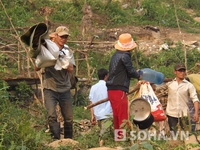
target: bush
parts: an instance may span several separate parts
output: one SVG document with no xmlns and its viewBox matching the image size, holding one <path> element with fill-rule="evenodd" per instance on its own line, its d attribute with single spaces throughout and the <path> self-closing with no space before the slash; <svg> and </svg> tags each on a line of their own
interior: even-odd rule
<svg viewBox="0 0 200 150">
<path fill-rule="evenodd" d="M 18 101 L 26 101 L 28 102 L 29 100 L 33 100 L 33 91 L 29 85 L 24 81 L 20 82 L 19 82 L 15 89 L 15 99 Z"/>
<path fill-rule="evenodd" d="M 2 150 L 6 149 L 8 150 L 35 149 L 39 149 L 43 150 L 49 149 L 44 145 L 50 140 L 50 136 L 44 132 L 44 119 L 42 116 L 30 116 L 30 112 L 24 109 L 22 109 L 15 104 L 11 103 L 8 99 L 4 99 L 0 99 L 1 103 L 0 108 L 1 112 L 0 119 L 1 124 L 0 125 L 0 149 Z M 43 120 L 42 122 L 43 124 L 39 124 L 39 120 Z"/>
</svg>

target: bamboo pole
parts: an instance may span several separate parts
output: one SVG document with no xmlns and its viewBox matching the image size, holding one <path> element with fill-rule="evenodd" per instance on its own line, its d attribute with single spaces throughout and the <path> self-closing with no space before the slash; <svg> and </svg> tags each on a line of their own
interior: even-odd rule
<svg viewBox="0 0 200 150">
<path fill-rule="evenodd" d="M 108 101 L 108 98 L 106 98 L 101 100 L 100 100 L 95 103 L 89 105 L 83 108 L 86 110 L 87 110 L 98 105 Z"/>
<path fill-rule="evenodd" d="M 3 3 L 2 4 L 2 0 L 0 0 L 0 2 L 3 8 L 4 12 L 10 23 L 14 31 L 17 36 L 17 39 L 22 47 L 25 49 L 27 55 L 27 59 L 28 63 L 27 62 L 27 67 L 28 71 L 27 69 L 28 75 L 30 75 L 30 70 L 29 72 L 30 64 L 29 59 L 28 55 L 29 57 L 28 52 L 28 50 L 26 49 L 24 45 L 20 39 L 20 37 L 13 24 L 11 20 L 11 19 L 7 13 L 6 9 Z M 30 61 L 34 64 L 32 59 L 30 59 Z"/>
<path fill-rule="evenodd" d="M 182 32 L 181 32 L 181 29 L 179 24 L 179 19 L 178 19 L 177 10 L 176 10 L 176 4 L 175 4 L 175 0 L 172 0 L 174 5 L 175 17 L 176 17 L 177 26 L 178 26 L 179 32 L 182 37 Z M 185 66 L 186 66 L 186 70 L 187 70 L 187 51 L 186 51 L 186 45 L 185 44 L 183 44 L 184 46 L 183 46 L 183 49 L 184 49 Z M 187 71 L 186 74 L 187 74 Z M 182 38 L 183 39 L 183 38 Z M 184 40 L 183 41 L 184 41 Z M 183 42 L 184 43 L 184 42 Z"/>
<path fill-rule="evenodd" d="M 20 43 L 18 41 L 18 55 L 17 53 L 18 57 L 17 59 L 18 67 L 18 73 L 21 73 L 20 62 Z"/>
</svg>

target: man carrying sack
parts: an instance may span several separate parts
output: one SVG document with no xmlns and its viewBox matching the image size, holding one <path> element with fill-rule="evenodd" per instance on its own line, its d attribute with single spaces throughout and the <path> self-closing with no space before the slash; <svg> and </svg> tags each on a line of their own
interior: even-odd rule
<svg viewBox="0 0 200 150">
<path fill-rule="evenodd" d="M 63 64 L 60 66 L 56 66 L 60 68 L 58 69 L 55 68 L 55 64 L 48 66 L 44 66 L 44 71 L 45 69 L 44 76 L 44 102 L 47 112 L 48 122 L 53 139 L 60 139 L 60 122 L 57 122 L 56 106 L 58 102 L 60 106 L 62 115 L 64 119 L 64 138 L 73 138 L 73 117 L 72 102 L 70 89 L 72 86 L 70 80 L 69 73 L 73 72 L 74 66 L 74 60 L 70 59 L 67 64 Z M 25 43 L 30 46 L 30 53 L 32 58 L 37 58 L 41 51 L 41 47 L 46 46 L 50 52 L 50 49 L 43 41 L 47 42 L 46 38 L 45 38 L 48 32 L 48 29 L 45 24 L 39 23 L 28 30 L 25 34 L 21 36 L 21 40 Z M 63 52 L 66 54 L 68 51 L 65 44 L 69 36 L 69 29 L 64 26 L 59 26 L 55 31 L 56 34 L 54 40 L 56 47 L 59 50 L 58 57 L 59 60 L 61 53 L 63 57 Z M 36 71 L 41 69 L 36 66 L 35 69 Z M 73 58 L 75 57 L 70 57 Z"/>
</svg>

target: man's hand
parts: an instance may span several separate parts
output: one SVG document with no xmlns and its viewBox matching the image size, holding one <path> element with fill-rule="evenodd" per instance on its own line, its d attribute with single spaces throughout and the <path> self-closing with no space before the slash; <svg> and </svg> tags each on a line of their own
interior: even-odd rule
<svg viewBox="0 0 200 150">
<path fill-rule="evenodd" d="M 138 69 L 137 71 L 140 76 L 139 76 L 138 80 L 141 80 L 142 78 L 142 74 L 143 74 L 142 70 Z"/>
<path fill-rule="evenodd" d="M 74 67 L 73 64 L 69 64 L 69 65 L 67 69 L 69 72 L 73 72 Z"/>
<path fill-rule="evenodd" d="M 197 122 L 199 121 L 199 115 L 198 117 L 199 111 L 199 101 L 195 101 L 194 104 L 195 112 L 193 118 L 194 116 L 194 121 Z"/>
<path fill-rule="evenodd" d="M 37 71 L 38 71 L 42 68 L 39 68 L 35 66 L 34 65 L 34 70 Z"/>
<path fill-rule="evenodd" d="M 131 94 L 136 91 L 140 89 L 141 84 L 143 84 L 143 82 L 142 81 L 138 81 L 136 85 L 133 90 L 130 91 L 127 95 Z"/>
<path fill-rule="evenodd" d="M 194 121 L 197 122 L 199 121 L 199 117 L 198 114 L 195 113 L 194 116 Z"/>
<path fill-rule="evenodd" d="M 93 125 L 97 124 L 95 123 L 97 122 L 95 117 L 93 116 L 91 119 L 92 126 Z"/>
</svg>

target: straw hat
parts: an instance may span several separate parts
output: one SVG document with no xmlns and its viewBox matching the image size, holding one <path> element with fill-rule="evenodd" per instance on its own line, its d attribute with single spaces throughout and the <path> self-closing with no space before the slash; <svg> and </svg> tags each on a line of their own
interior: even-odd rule
<svg viewBox="0 0 200 150">
<path fill-rule="evenodd" d="M 119 40 L 117 41 L 115 45 L 115 49 L 122 51 L 129 51 L 135 48 L 136 46 L 137 48 L 137 45 L 134 41 L 131 35 L 132 34 L 127 33 L 123 33 L 125 34 L 121 34 L 119 37 Z"/>
</svg>

